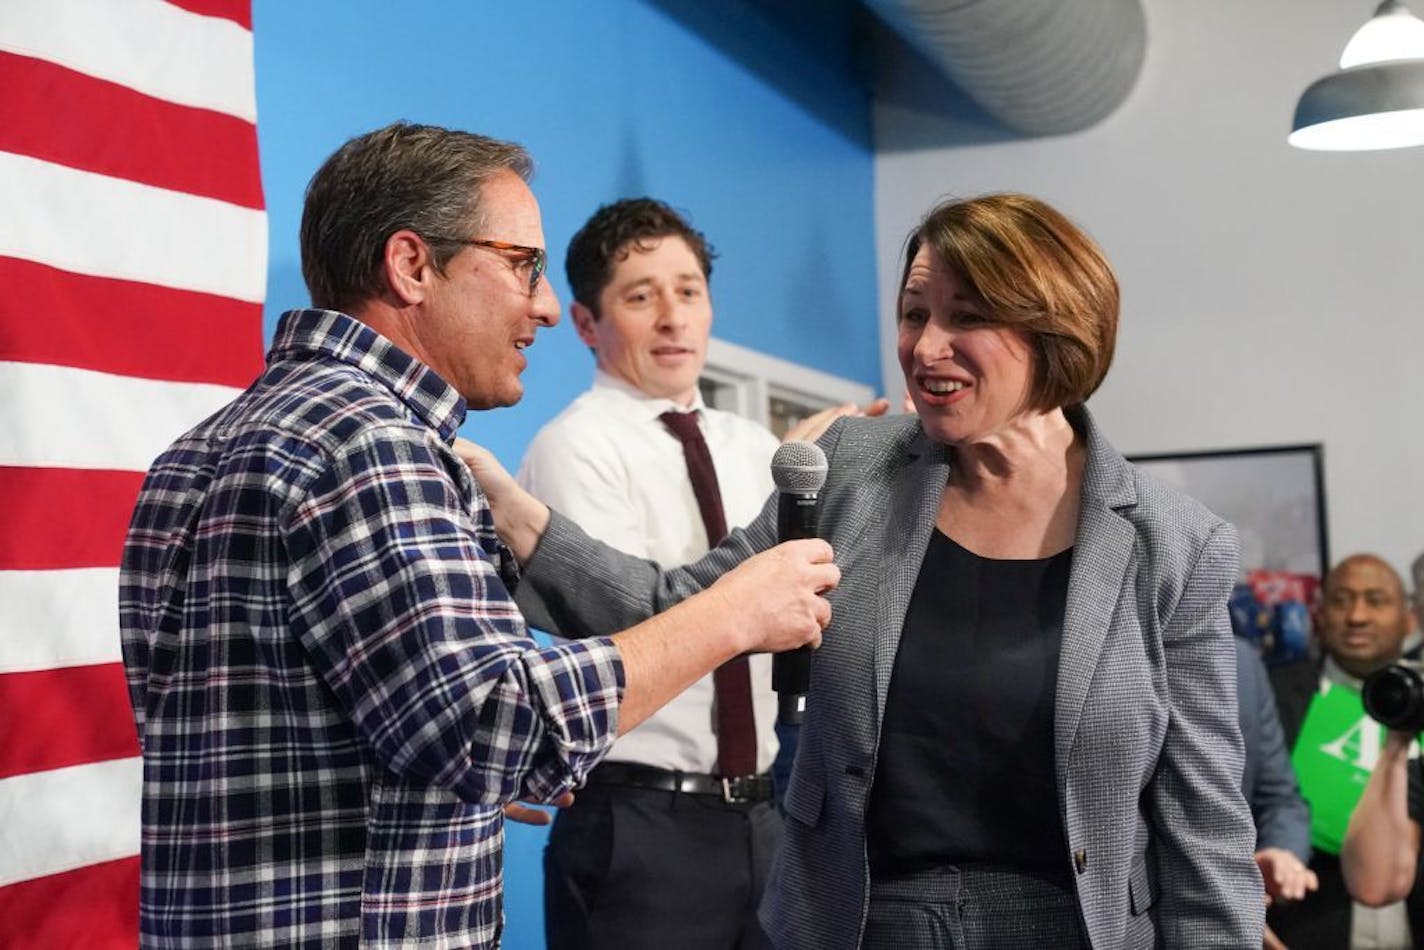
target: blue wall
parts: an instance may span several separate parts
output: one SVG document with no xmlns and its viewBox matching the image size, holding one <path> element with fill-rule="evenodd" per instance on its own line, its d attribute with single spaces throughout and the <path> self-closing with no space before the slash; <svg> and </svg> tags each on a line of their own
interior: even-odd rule
<svg viewBox="0 0 1424 950">
<path fill-rule="evenodd" d="M 650 193 L 686 211 L 720 251 L 712 282 L 716 336 L 874 386 L 879 373 L 868 99 L 840 94 L 847 111 L 828 122 L 824 108 L 810 110 L 746 64 L 749 38 L 739 34 L 736 58 L 659 7 L 635 0 L 545 0 L 507 3 L 254 0 L 260 148 L 272 240 L 265 321 L 269 339 L 279 312 L 308 302 L 300 274 L 297 235 L 303 188 L 322 160 L 348 137 L 400 118 L 460 127 L 520 142 L 531 150 L 539 167 L 532 187 L 541 200 L 555 288 L 567 306 L 561 254 L 571 235 L 598 204 L 623 196 Z M 526 397 L 516 408 L 472 414 L 463 431 L 515 466 L 531 434 L 589 384 L 593 361 L 566 320 L 539 336 L 525 376 Z M 540 830 L 510 829 L 506 868 L 507 948 L 542 947 Z M 784 35 L 769 57 L 783 61 Z"/>
</svg>

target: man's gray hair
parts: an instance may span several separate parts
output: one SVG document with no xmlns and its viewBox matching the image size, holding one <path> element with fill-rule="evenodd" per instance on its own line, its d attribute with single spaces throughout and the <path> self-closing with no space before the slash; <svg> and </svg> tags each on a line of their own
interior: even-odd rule
<svg viewBox="0 0 1424 950">
<path fill-rule="evenodd" d="M 300 232 L 302 272 L 315 307 L 344 311 L 385 292 L 383 262 L 387 238 L 398 230 L 409 229 L 421 235 L 431 247 L 434 266 L 439 274 L 462 245 L 449 239 L 475 237 L 483 225 L 479 203 L 481 186 L 493 175 L 507 170 L 527 181 L 532 173 L 532 160 L 521 146 L 472 133 L 401 121 L 349 140 L 325 161 L 308 185 Z"/>
</svg>

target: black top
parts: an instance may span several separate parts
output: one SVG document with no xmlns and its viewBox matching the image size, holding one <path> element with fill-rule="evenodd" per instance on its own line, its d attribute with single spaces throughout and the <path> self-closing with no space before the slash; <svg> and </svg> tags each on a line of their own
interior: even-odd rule
<svg viewBox="0 0 1424 950">
<path fill-rule="evenodd" d="M 1068 874 L 1067 851 L 1056 791 L 1053 725 L 1058 664 L 1072 549 L 1039 560 L 996 560 L 979 557 L 935 530 L 913 591 L 889 687 L 867 824 L 868 846 L 872 875 L 883 878 L 943 865 L 989 864 L 1056 877 Z"/>
</svg>

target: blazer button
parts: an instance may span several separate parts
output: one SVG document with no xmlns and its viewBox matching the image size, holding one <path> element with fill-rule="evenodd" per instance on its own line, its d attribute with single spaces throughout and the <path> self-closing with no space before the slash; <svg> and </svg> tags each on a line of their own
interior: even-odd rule
<svg viewBox="0 0 1424 950">
<path fill-rule="evenodd" d="M 1086 871 L 1088 864 L 1088 856 L 1085 849 L 1079 849 L 1074 852 L 1073 857 L 1075 868 L 1080 875 Z"/>
</svg>

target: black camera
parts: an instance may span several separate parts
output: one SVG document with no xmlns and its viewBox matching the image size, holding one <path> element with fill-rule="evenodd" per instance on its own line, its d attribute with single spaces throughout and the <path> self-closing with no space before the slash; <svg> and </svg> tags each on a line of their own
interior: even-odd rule
<svg viewBox="0 0 1424 950">
<path fill-rule="evenodd" d="M 1378 670 L 1365 679 L 1362 688 L 1362 699 L 1365 710 L 1372 718 L 1391 729 L 1411 733 L 1424 732 L 1424 665 L 1415 661 L 1396 661 Z"/>
</svg>

